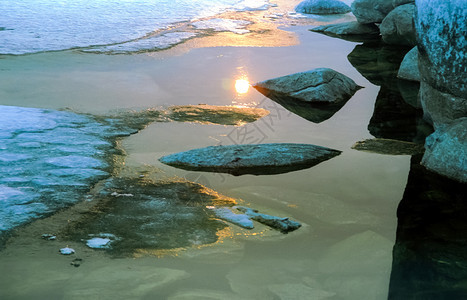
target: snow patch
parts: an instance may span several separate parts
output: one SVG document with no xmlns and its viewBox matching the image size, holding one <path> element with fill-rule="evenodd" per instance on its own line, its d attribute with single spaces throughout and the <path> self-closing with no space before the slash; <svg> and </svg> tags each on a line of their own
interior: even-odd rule
<svg viewBox="0 0 467 300">
<path fill-rule="evenodd" d="M 215 208 L 213 207 L 208 207 L 213 210 L 217 217 L 219 217 L 219 218 L 237 225 L 241 227 L 249 229 L 253 229 L 254 227 L 253 221 L 246 215 L 244 214 L 237 214 L 233 212 L 233 211 L 226 207 Z"/>
</svg>

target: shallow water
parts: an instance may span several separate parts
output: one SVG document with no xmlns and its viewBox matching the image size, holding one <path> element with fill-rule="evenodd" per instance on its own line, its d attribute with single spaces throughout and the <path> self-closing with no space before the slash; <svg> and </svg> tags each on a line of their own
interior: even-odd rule
<svg viewBox="0 0 467 300">
<path fill-rule="evenodd" d="M 40 235 L 54 223 L 37 221 L 0 253 L 0 267 L 10 269 L 9 275 L 0 275 L 0 289 L 4 295 L 14 299 L 37 297 L 79 299 L 84 297 L 158 299 L 323 299 L 387 299 L 397 222 L 396 211 L 403 194 L 410 168 L 410 156 L 390 156 L 356 151 L 350 148 L 357 141 L 372 137 L 368 129 L 380 88 L 363 77 L 346 58 L 357 44 L 309 32 L 307 26 L 297 26 L 286 29 L 297 35 L 301 44 L 288 47 L 218 47 L 195 49 L 179 55 L 140 54 L 111 56 L 70 51 L 14 57 L 6 56 L 0 59 L 0 104 L 59 109 L 67 107 L 76 111 L 97 114 L 123 110 L 186 104 L 239 105 L 264 107 L 272 112 L 269 116 L 241 127 L 190 123 L 153 123 L 138 133 L 122 140 L 122 147 L 126 152 L 125 167 L 130 168 L 154 167 L 163 178 L 177 177 L 200 183 L 222 194 L 239 199 L 263 212 L 291 218 L 302 223 L 302 228 L 286 235 L 263 228 L 253 234 L 234 226 L 218 232 L 219 242 L 209 246 L 161 251 L 145 251 L 139 259 L 112 259 L 100 251 L 87 248 L 84 243 L 73 241 L 71 245 L 84 260 L 79 268 L 70 267 L 71 258 L 60 256 L 56 251 L 63 246 L 61 241 L 52 242 L 40 240 Z M 258 176 L 249 175 L 237 176 L 215 173 L 184 171 L 161 164 L 158 160 L 163 155 L 211 145 L 256 142 L 264 143 L 281 142 L 311 143 L 344 151 L 341 155 L 312 168 L 283 174 Z M 243 77 L 255 82 L 317 67 L 330 67 L 348 76 L 364 87 L 340 110 L 324 123 L 316 124 L 290 112 L 252 89 L 245 94 L 235 93 L 234 81 Z M 77 207 L 76 212 L 57 216 L 54 224 L 66 224 L 69 216 L 86 213 L 84 208 Z"/>
</svg>

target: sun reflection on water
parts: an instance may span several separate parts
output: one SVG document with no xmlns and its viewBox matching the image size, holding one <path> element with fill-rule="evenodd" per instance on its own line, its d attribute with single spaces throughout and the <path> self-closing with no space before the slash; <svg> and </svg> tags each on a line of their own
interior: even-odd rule
<svg viewBox="0 0 467 300">
<path fill-rule="evenodd" d="M 248 92 L 250 85 L 249 81 L 247 79 L 243 78 L 241 79 L 237 79 L 235 82 L 235 89 L 238 94 L 244 94 Z"/>
</svg>

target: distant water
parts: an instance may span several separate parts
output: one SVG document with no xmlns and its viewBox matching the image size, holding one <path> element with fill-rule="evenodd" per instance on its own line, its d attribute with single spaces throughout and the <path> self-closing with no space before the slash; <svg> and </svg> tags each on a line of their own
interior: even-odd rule
<svg viewBox="0 0 467 300">
<path fill-rule="evenodd" d="M 91 46 L 114 46 L 110 50 L 115 50 L 115 44 L 130 42 L 128 46 L 120 47 L 119 50 L 137 51 L 140 46 L 142 50 L 166 48 L 183 40 L 196 35 L 188 32 L 177 32 L 162 36 L 158 39 L 153 37 L 148 41 L 141 42 L 141 38 L 150 36 L 159 30 L 164 29 L 175 23 L 213 16 L 226 11 L 240 11 L 265 9 L 269 7 L 268 0 L 101 0 L 97 1 L 81 0 L 1 0 L 0 5 L 0 54 L 24 54 L 48 51 L 54 51 L 75 48 L 87 48 Z"/>
</svg>

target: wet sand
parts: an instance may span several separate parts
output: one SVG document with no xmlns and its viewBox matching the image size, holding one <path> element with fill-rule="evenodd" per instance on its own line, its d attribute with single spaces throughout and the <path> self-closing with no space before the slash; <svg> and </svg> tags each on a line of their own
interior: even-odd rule
<svg viewBox="0 0 467 300">
<path fill-rule="evenodd" d="M 387 299 L 396 226 L 396 208 L 402 197 L 409 170 L 410 156 L 392 156 L 361 152 L 351 149 L 354 142 L 372 137 L 367 129 L 379 88 L 367 81 L 345 58 L 357 44 L 309 32 L 305 21 L 291 21 L 297 26 L 288 26 L 264 43 L 260 35 L 241 39 L 249 42 L 235 44 L 238 37 L 230 33 L 191 41 L 164 52 L 128 55 L 108 55 L 86 54 L 70 51 L 1 58 L 0 93 L 1 104 L 59 109 L 68 108 L 78 112 L 100 114 L 121 110 L 203 103 L 214 105 L 240 105 L 265 108 L 272 112 L 268 117 L 242 127 L 188 123 L 153 123 L 137 134 L 122 140 L 122 148 L 126 151 L 125 166 L 129 168 L 156 167 L 164 178 L 178 177 L 201 183 L 226 196 L 233 197 L 266 213 L 290 217 L 302 223 L 304 228 L 285 235 L 260 226 L 252 232 L 232 226 L 218 233 L 220 242 L 210 245 L 191 248 L 140 252 L 129 258 L 112 258 L 103 251 L 88 249 L 85 244 L 63 240 L 47 241 L 40 238 L 43 233 L 58 231 L 93 206 L 92 201 L 80 203 L 74 207 L 20 229 L 0 254 L 0 298 L 9 299 L 320 299 Z M 159 163 L 157 158 L 170 153 L 219 144 L 246 143 L 254 141 L 310 143 L 342 150 L 342 155 L 309 169 L 278 175 L 258 176 L 246 175 L 236 177 L 232 175 L 183 171 Z M 333 117 L 319 124 L 315 124 L 289 112 L 252 89 L 245 94 L 236 94 L 234 87 L 235 79 L 247 77 L 251 83 L 317 67 L 330 67 L 348 76 L 364 87 Z M 75 249 L 77 255 L 61 256 L 57 250 L 68 245 Z M 70 264 L 76 256 L 84 260 L 78 268 Z M 270 42 L 280 38 L 277 44 Z"/>
</svg>

